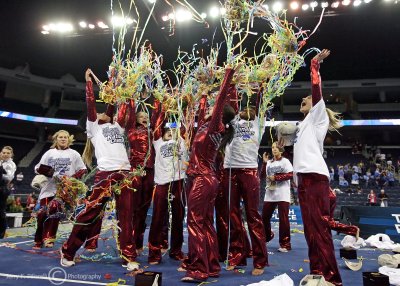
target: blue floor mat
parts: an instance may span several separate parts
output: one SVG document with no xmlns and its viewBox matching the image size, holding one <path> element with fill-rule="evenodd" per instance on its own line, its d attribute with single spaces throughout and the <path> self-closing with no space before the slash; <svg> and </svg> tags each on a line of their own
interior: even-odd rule
<svg viewBox="0 0 400 286">
<path fill-rule="evenodd" d="M 107 239 L 111 237 L 111 231 L 102 234 L 103 240 L 99 240 L 99 248 L 95 254 L 84 252 L 84 256 L 95 258 L 103 255 L 102 261 L 89 261 L 82 258 L 73 268 L 60 268 L 58 250 L 61 246 L 62 239 L 58 240 L 53 249 L 44 249 L 40 251 L 32 251 L 32 237 L 19 237 L 0 240 L 0 264 L 0 273 L 17 275 L 22 277 L 0 277 L 0 285 L 23 285 L 27 286 L 58 285 L 85 285 L 85 282 L 102 283 L 96 285 L 105 285 L 123 278 L 127 285 L 135 285 L 134 278 L 126 275 L 126 270 L 121 265 L 121 260 L 116 257 L 114 239 Z M 308 251 L 303 233 L 292 233 L 292 244 L 293 250 L 288 253 L 281 253 L 276 250 L 279 246 L 277 237 L 268 244 L 269 264 L 262 276 L 255 277 L 251 276 L 252 264 L 252 259 L 247 260 L 248 265 L 240 272 L 227 271 L 223 269 L 219 278 L 208 279 L 211 285 L 233 286 L 245 285 L 263 280 L 270 280 L 280 274 L 287 273 L 297 285 L 304 276 L 309 273 L 308 258 Z M 362 271 L 377 271 L 378 267 L 377 258 L 383 251 L 370 249 L 362 249 L 358 251 L 358 256 L 364 256 L 363 270 L 356 272 L 347 269 L 344 263 L 339 257 L 340 242 L 343 236 L 334 235 L 335 252 L 344 285 L 362 285 Z M 176 271 L 180 263 L 171 259 L 166 255 L 160 265 L 152 266 L 147 264 L 147 248 L 143 255 L 137 258 L 144 270 L 162 272 L 162 286 L 177 285 L 188 285 L 179 281 L 185 274 Z M 64 278 L 78 281 L 77 283 L 34 279 L 33 278 L 47 277 Z M 302 229 L 302 226 L 292 226 L 292 228 Z M 183 251 L 187 252 L 187 247 L 185 243 Z M 187 242 L 187 234 L 185 230 L 185 242 Z M 147 230 L 145 236 L 149 235 Z M 3 245 L 8 242 L 11 244 Z"/>
</svg>

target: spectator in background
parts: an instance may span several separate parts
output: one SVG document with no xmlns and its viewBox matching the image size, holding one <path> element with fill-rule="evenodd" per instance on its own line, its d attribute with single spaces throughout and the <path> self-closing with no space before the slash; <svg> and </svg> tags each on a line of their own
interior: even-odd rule
<svg viewBox="0 0 400 286">
<path fill-rule="evenodd" d="M 365 184 L 366 189 L 369 185 L 369 182 L 371 175 L 370 169 L 368 169 L 365 174 L 364 176 Z"/>
<path fill-rule="evenodd" d="M 329 169 L 330 175 L 330 181 L 334 181 L 334 172 L 335 174 L 334 169 L 332 165 Z"/>
<path fill-rule="evenodd" d="M 368 197 L 368 204 L 371 206 L 376 206 L 377 204 L 377 199 L 374 191 L 372 190 L 371 189 L 370 194 L 369 192 L 367 199 Z"/>
<path fill-rule="evenodd" d="M 340 182 L 340 178 L 343 178 L 344 180 L 344 173 L 343 166 L 338 166 L 338 172 L 339 180 Z"/>
<path fill-rule="evenodd" d="M 7 199 L 10 193 L 11 187 L 11 182 L 14 178 L 14 175 L 16 170 L 16 166 L 12 159 L 13 155 L 13 148 L 9 146 L 4 146 L 0 154 L 0 214 L 0 239 L 4 238 L 7 226 L 6 217 L 6 213 Z"/>
<path fill-rule="evenodd" d="M 339 177 L 339 186 L 347 187 L 349 185 L 348 182 L 343 178 L 345 177 Z"/>
<path fill-rule="evenodd" d="M 359 177 L 358 173 L 354 172 L 352 175 L 351 184 L 357 186 L 359 185 Z"/>
<path fill-rule="evenodd" d="M 387 177 L 388 185 L 392 187 L 395 185 L 395 180 L 393 172 L 389 171 L 387 171 Z"/>
<path fill-rule="evenodd" d="M 388 198 L 387 194 L 386 194 L 384 189 L 381 189 L 380 194 L 379 193 L 378 197 L 380 200 L 380 206 L 383 207 L 388 207 Z"/>
</svg>

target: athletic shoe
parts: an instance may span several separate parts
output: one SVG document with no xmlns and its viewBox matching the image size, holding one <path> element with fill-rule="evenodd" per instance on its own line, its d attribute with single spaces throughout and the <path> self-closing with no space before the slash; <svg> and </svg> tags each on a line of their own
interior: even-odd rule
<svg viewBox="0 0 400 286">
<path fill-rule="evenodd" d="M 139 269 L 139 265 L 141 265 L 137 262 L 133 261 L 134 262 L 128 262 L 127 266 L 127 270 L 130 271 L 135 271 Z"/>
<path fill-rule="evenodd" d="M 278 247 L 278 251 L 283 253 L 287 253 L 289 250 L 285 248 L 281 248 L 283 247 L 279 248 Z"/>
<path fill-rule="evenodd" d="M 64 257 L 64 256 L 61 250 L 60 251 L 61 257 L 60 262 L 61 266 L 66 267 L 70 267 L 75 265 L 75 262 L 74 261 L 70 261 L 65 258 Z"/>
</svg>

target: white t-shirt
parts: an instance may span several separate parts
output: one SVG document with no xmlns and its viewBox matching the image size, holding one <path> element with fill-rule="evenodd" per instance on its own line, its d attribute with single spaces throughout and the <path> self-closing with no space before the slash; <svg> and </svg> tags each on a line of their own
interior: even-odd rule
<svg viewBox="0 0 400 286">
<path fill-rule="evenodd" d="M 316 173 L 330 177 L 329 174 L 328 168 L 323 157 L 323 144 L 329 125 L 329 118 L 325 109 L 325 104 L 322 98 L 315 106 L 313 106 L 303 121 L 298 124 L 298 130 L 294 145 L 293 156 L 293 165 L 295 173 Z"/>
<path fill-rule="evenodd" d="M 125 147 L 125 141 L 124 130 L 117 122 L 113 124 L 107 123 L 99 125 L 97 120 L 94 122 L 87 120 L 87 136 L 91 141 L 95 148 L 95 154 L 97 162 L 97 166 L 100 171 L 130 170 L 130 164 L 128 158 L 127 151 Z"/>
<path fill-rule="evenodd" d="M 81 169 L 86 169 L 85 164 L 84 164 L 80 155 L 77 151 L 69 148 L 64 150 L 56 149 L 55 148 L 47 151 L 42 157 L 39 163 L 35 167 L 35 172 L 40 166 L 42 164 L 50 166 L 54 169 L 54 176 L 62 175 L 71 176 Z M 56 186 L 55 182 L 54 178 L 49 178 L 47 184 L 42 188 L 39 196 L 39 200 L 48 197 L 54 196 L 56 193 Z"/>
<path fill-rule="evenodd" d="M 265 194 L 264 201 L 274 202 L 281 201 L 290 202 L 290 180 L 286 180 L 284 181 L 276 181 L 276 188 L 272 190 L 267 188 Z M 266 176 L 272 176 L 276 174 L 293 172 L 293 167 L 289 160 L 283 157 L 279 160 L 268 160 L 266 167 Z"/>
<path fill-rule="evenodd" d="M 264 128 L 260 129 L 260 122 L 258 117 L 255 117 L 255 120 L 250 121 L 242 120 L 238 115 L 235 119 L 234 128 L 234 137 L 231 143 L 226 146 L 225 153 L 224 164 L 224 168 L 258 168 L 258 151 L 260 144 L 260 140 L 264 132 Z"/>
<path fill-rule="evenodd" d="M 186 178 L 186 166 L 183 161 L 188 161 L 188 156 L 186 147 L 183 139 L 181 137 L 178 141 L 172 140 L 165 141 L 161 138 L 153 142 L 154 147 L 155 151 L 155 159 L 154 182 L 159 185 L 163 185 L 173 181 L 175 181 Z"/>
</svg>

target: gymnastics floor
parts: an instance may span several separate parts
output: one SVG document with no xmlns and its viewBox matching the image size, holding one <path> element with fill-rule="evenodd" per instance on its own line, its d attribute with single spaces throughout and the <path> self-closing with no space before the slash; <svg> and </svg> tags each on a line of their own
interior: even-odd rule
<svg viewBox="0 0 400 286">
<path fill-rule="evenodd" d="M 53 249 L 43 249 L 39 251 L 32 250 L 34 228 L 9 229 L 7 238 L 0 240 L 0 285 L 24 285 L 28 286 L 57 285 L 107 285 L 120 279 L 125 280 L 126 285 L 135 285 L 135 278 L 128 275 L 126 269 L 121 266 L 121 260 L 117 257 L 115 241 L 112 236 L 112 230 L 102 232 L 98 250 L 94 254 L 81 250 L 77 253 L 81 255 L 74 267 L 62 268 L 59 263 L 59 251 L 61 244 L 67 237 L 72 225 L 65 224 L 60 226 L 59 236 Z M 209 278 L 210 285 L 234 286 L 245 285 L 263 280 L 272 280 L 275 276 L 285 273 L 291 277 L 295 285 L 299 285 L 300 280 L 309 272 L 307 248 L 303 233 L 292 233 L 292 244 L 293 250 L 288 253 L 281 253 L 276 250 L 279 246 L 277 237 L 267 245 L 269 256 L 269 265 L 262 276 L 255 277 L 251 275 L 252 265 L 252 259 L 248 259 L 247 266 L 241 269 L 244 271 L 227 271 L 223 269 L 219 278 Z M 334 234 L 335 253 L 344 284 L 353 286 L 362 285 L 362 271 L 378 271 L 377 257 L 383 252 L 379 250 L 365 248 L 358 251 L 358 256 L 364 257 L 363 266 L 360 271 L 354 272 L 347 268 L 344 263 L 339 257 L 340 242 L 344 236 Z M 176 271 L 180 263 L 170 259 L 167 254 L 160 265 L 152 266 L 147 263 L 147 249 L 145 248 L 144 255 L 137 257 L 145 271 L 155 271 L 162 272 L 162 286 L 183 285 L 189 285 L 179 281 L 185 274 Z M 302 225 L 291 225 L 292 230 L 302 230 Z M 187 252 L 187 244 L 185 243 L 183 251 Z M 277 235 L 277 225 L 274 225 L 274 231 Z M 185 242 L 187 242 L 187 233 L 185 229 Z M 147 228 L 145 236 L 147 238 L 148 232 Z"/>
</svg>

